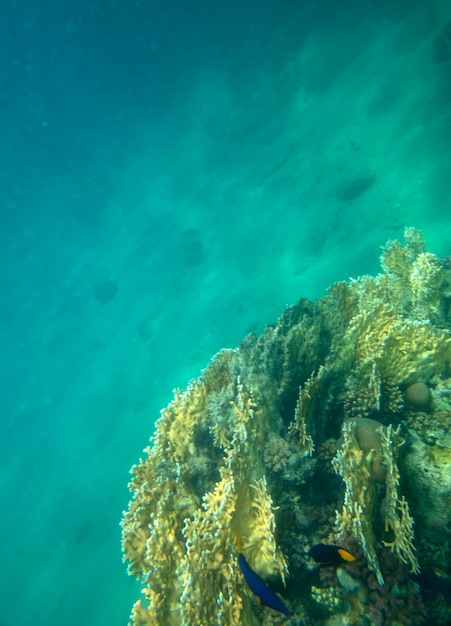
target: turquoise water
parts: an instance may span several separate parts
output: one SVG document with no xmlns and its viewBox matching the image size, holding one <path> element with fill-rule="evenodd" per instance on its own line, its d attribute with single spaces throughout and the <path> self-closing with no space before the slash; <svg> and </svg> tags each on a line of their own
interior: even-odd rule
<svg viewBox="0 0 451 626">
<path fill-rule="evenodd" d="M 300 296 L 316 298 L 334 281 L 377 271 L 380 246 L 412 225 L 423 230 L 429 249 L 440 256 L 451 254 L 450 208 L 451 59 L 438 52 L 437 39 L 451 16 L 451 7 L 445 1 L 285 2 L 246 0 L 233 6 L 218 2 L 26 2 L 8 0 L 2 6 L 2 88 L 0 228 L 2 262 L 0 320 L 1 369 L 0 482 L 2 501 L 1 624 L 124 625 L 138 590 L 121 561 L 119 520 L 128 500 L 128 471 L 146 445 L 159 411 L 170 400 L 173 387 L 184 387 L 221 347 L 234 347 L 248 331 L 259 332 Z"/>
</svg>

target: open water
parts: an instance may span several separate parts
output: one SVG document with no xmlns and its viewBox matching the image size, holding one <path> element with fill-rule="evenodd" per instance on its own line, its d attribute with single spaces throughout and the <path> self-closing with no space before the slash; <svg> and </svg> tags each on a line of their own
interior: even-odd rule
<svg viewBox="0 0 451 626">
<path fill-rule="evenodd" d="M 389 239 L 401 237 L 405 225 L 422 229 L 429 249 L 440 256 L 451 255 L 450 185 L 451 173 L 451 25 L 451 4 L 440 0 L 243 0 L 235 2 L 172 0 L 3 0 L 0 12 L 0 257 L 0 483 L 1 511 L 0 626 L 123 626 L 138 592 L 121 561 L 119 520 L 128 500 L 128 469 L 137 461 L 174 387 L 184 387 L 221 347 L 233 347 L 250 331 L 258 333 L 299 297 L 321 297 L 330 283 L 378 271 L 379 248 Z"/>
</svg>

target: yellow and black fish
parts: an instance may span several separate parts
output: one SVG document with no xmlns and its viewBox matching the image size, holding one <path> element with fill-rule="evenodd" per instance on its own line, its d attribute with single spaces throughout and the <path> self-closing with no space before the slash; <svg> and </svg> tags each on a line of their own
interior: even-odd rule
<svg viewBox="0 0 451 626">
<path fill-rule="evenodd" d="M 345 549 L 339 546 L 330 544 L 319 543 L 311 547 L 308 553 L 315 561 L 321 565 L 330 565 L 337 566 L 347 562 L 351 562 L 355 560 L 355 557 Z"/>
<path fill-rule="evenodd" d="M 261 605 L 266 606 L 287 616 L 293 615 L 292 614 L 276 593 L 272 591 L 259 575 L 251 568 L 241 550 L 241 536 L 237 534 L 238 560 L 239 565 L 247 584 L 252 592 L 257 596 Z"/>
</svg>

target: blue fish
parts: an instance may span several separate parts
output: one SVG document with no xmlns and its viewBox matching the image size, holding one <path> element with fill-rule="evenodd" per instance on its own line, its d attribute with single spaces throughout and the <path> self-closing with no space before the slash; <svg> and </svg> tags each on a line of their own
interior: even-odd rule
<svg viewBox="0 0 451 626">
<path fill-rule="evenodd" d="M 272 591 L 259 575 L 251 568 L 241 551 L 241 536 L 237 534 L 238 560 L 239 565 L 247 584 L 252 592 L 257 596 L 261 605 L 266 606 L 287 616 L 293 615 L 292 614 L 276 593 Z"/>
</svg>

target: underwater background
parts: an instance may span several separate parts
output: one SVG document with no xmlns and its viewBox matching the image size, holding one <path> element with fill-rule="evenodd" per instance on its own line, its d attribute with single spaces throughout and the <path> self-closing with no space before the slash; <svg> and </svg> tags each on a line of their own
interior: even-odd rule
<svg viewBox="0 0 451 626">
<path fill-rule="evenodd" d="M 0 624 L 123 625 L 139 590 L 121 560 L 119 521 L 128 501 L 129 469 L 146 445 L 161 408 L 169 402 L 173 388 L 185 386 L 221 347 L 234 347 L 249 331 L 258 333 L 299 297 L 318 298 L 332 282 L 378 271 L 380 247 L 410 225 L 422 230 L 429 249 L 440 257 L 451 254 L 450 194 L 451 80 L 451 5 L 440 0 L 296 1 L 244 0 L 238 3 L 171 1 L 90 2 L 5 0 L 1 10 L 1 142 L 0 193 L 1 281 L 0 330 L 1 360 L 0 473 L 2 550 Z"/>
</svg>

